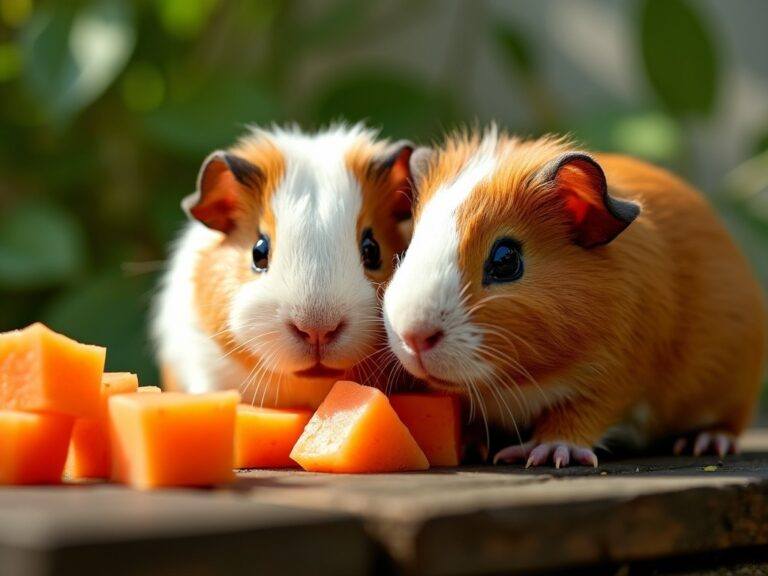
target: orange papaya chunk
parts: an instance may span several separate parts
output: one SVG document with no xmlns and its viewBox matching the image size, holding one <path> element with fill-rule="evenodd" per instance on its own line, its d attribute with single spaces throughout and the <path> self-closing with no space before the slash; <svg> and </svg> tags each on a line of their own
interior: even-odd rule
<svg viewBox="0 0 768 576">
<path fill-rule="evenodd" d="M 106 350 L 100 347 L 81 344 L 49 329 L 42 324 L 36 323 L 24 329 L 0 334 L 0 409 L 58 413 L 78 417 L 98 417 L 101 405 L 100 393 Z"/>
<path fill-rule="evenodd" d="M 94 478 L 109 478 L 111 473 L 111 454 L 109 436 L 107 405 L 109 397 L 115 395 L 136 392 L 138 387 L 138 379 L 136 375 L 131 373 L 105 373 L 102 378 L 101 393 L 102 402 L 101 415 L 97 418 L 83 418 L 76 420 L 73 429 L 65 470 L 65 475 L 71 479 Z"/>
<path fill-rule="evenodd" d="M 390 401 L 393 408 L 401 420 L 409 430 L 425 454 L 431 466 L 440 467 L 458 466 L 461 458 L 461 406 L 457 397 L 446 395 L 409 393 L 391 395 Z"/>
<path fill-rule="evenodd" d="M 291 453 L 291 457 L 307 471 L 349 473 L 364 473 L 424 470 L 429 467 L 427 459 L 409 431 L 400 420 L 384 394 L 378 389 L 347 381 L 340 381 L 335 384 L 306 427 Z"/>
<path fill-rule="evenodd" d="M 140 489 L 146 489 L 169 486 L 203 486 L 231 482 L 234 478 L 233 465 L 236 407 L 240 398 L 237 392 L 227 391 L 204 394 L 164 393 L 160 394 L 142 393 L 116 395 L 109 399 L 110 438 L 112 450 L 112 478 Z"/>
<path fill-rule="evenodd" d="M 235 442 L 235 468 L 297 468 L 297 463 L 289 457 L 291 452 L 313 414 L 308 410 L 296 410 L 261 408 L 242 404 L 237 407 Z"/>
<path fill-rule="evenodd" d="M 0 410 L 0 485 L 47 484 L 60 484 L 74 420 L 72 417 L 55 414 L 40 414 Z"/>
</svg>

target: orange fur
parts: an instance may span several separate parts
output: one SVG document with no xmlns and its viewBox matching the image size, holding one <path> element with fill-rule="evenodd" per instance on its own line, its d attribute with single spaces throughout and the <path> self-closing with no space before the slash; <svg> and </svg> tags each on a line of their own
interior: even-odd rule
<svg viewBox="0 0 768 576">
<path fill-rule="evenodd" d="M 283 176 L 285 170 L 284 159 L 275 145 L 263 138 L 245 138 L 233 148 L 232 152 L 260 168 L 265 177 L 259 190 L 243 190 L 241 197 L 243 202 L 235 229 L 229 234 L 222 234 L 220 240 L 199 255 L 194 281 L 196 310 L 202 329 L 213 337 L 223 352 L 250 369 L 256 360 L 236 346 L 227 329 L 228 316 L 232 298 L 237 288 L 251 278 L 251 249 L 261 231 L 274 238 L 275 221 L 269 201 Z"/>
<path fill-rule="evenodd" d="M 379 270 L 365 272 L 372 280 L 382 283 L 390 277 L 394 270 L 395 256 L 407 248 L 407 238 L 404 234 L 395 213 L 395 205 L 398 201 L 398 195 L 404 193 L 403 189 L 409 187 L 407 174 L 399 171 L 377 173 L 373 168 L 372 160 L 382 153 L 387 145 L 383 142 L 370 142 L 362 140 L 347 153 L 346 162 L 349 169 L 360 183 L 363 197 L 363 206 L 358 217 L 357 226 L 358 238 L 365 228 L 372 228 L 381 248 L 382 265 Z"/>
<path fill-rule="evenodd" d="M 472 323 L 490 328 L 483 343 L 492 351 L 487 357 L 499 379 L 490 386 L 539 387 L 545 397 L 556 387 L 565 387 L 571 394 L 535 415 L 531 423 L 536 442 L 561 441 L 592 446 L 639 405 L 650 409 L 644 431 L 652 438 L 702 429 L 740 433 L 750 420 L 758 394 L 766 351 L 765 310 L 762 292 L 747 263 L 714 211 L 696 190 L 667 171 L 632 158 L 608 154 L 593 155 L 604 170 L 611 196 L 636 202 L 642 209 L 640 216 L 611 243 L 586 250 L 573 243 L 563 198 L 539 174 L 544 166 L 572 148 L 568 140 L 548 138 L 524 142 L 502 135 L 497 146 L 498 168 L 493 178 L 477 186 L 459 209 L 459 260 L 464 282 L 470 283 Z M 473 134 L 449 138 L 434 160 L 420 190 L 415 223 L 417 228 L 419 212 L 442 183 L 452 180 L 479 146 L 480 136 Z M 522 242 L 526 274 L 516 282 L 485 287 L 481 283 L 483 265 L 495 238 L 508 235 Z M 497 401 L 488 386 L 480 388 L 489 407 Z"/>
</svg>

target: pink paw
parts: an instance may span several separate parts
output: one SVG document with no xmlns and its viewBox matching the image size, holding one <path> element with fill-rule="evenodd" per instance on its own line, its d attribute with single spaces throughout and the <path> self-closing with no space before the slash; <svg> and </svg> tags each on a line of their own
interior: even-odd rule
<svg viewBox="0 0 768 576">
<path fill-rule="evenodd" d="M 703 432 L 698 433 L 690 448 L 690 443 L 689 439 L 685 437 L 681 437 L 676 440 L 673 446 L 673 451 L 674 455 L 679 455 L 691 451 L 694 456 L 698 456 L 711 453 L 722 457 L 728 454 L 733 454 L 738 453 L 738 444 L 737 437 L 732 434 L 724 432 Z"/>
<path fill-rule="evenodd" d="M 505 448 L 499 451 L 494 458 L 494 464 L 501 462 L 508 463 L 527 459 L 526 468 L 542 466 L 551 461 L 556 468 L 567 467 L 572 462 L 587 466 L 598 467 L 598 458 L 592 449 L 563 442 L 537 443 L 529 442 L 524 444 Z"/>
</svg>

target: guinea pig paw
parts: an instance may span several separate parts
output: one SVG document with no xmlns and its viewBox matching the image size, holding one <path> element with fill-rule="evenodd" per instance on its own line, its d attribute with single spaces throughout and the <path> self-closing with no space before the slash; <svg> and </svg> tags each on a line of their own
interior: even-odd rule
<svg viewBox="0 0 768 576">
<path fill-rule="evenodd" d="M 557 469 L 569 466 L 572 460 L 575 464 L 587 466 L 591 466 L 595 468 L 598 466 L 598 460 L 596 455 L 592 449 L 567 443 L 558 442 L 539 444 L 532 449 L 529 456 L 525 468 L 542 466 L 551 460 L 554 465 Z"/>
<path fill-rule="evenodd" d="M 504 448 L 495 454 L 493 461 L 494 465 L 501 463 L 514 463 L 514 462 L 526 460 L 535 446 L 534 442 L 530 441 L 522 444 L 514 445 Z"/>
<path fill-rule="evenodd" d="M 499 451 L 494 457 L 493 464 L 504 463 L 511 463 L 527 459 L 526 468 L 542 466 L 551 460 L 557 469 L 567 467 L 573 462 L 581 465 L 597 467 L 598 463 L 597 457 L 592 449 L 561 442 L 545 443 L 536 443 L 531 441 L 526 443 L 507 447 Z"/>
<path fill-rule="evenodd" d="M 720 457 L 724 457 L 728 454 L 734 454 L 738 452 L 738 446 L 737 437 L 731 433 L 723 432 L 713 432 L 703 431 L 698 433 L 692 444 L 692 452 L 694 456 L 700 456 L 706 454 L 715 454 Z M 676 440 L 673 446 L 673 455 L 679 455 L 685 453 L 689 445 L 689 438 L 681 437 Z"/>
</svg>

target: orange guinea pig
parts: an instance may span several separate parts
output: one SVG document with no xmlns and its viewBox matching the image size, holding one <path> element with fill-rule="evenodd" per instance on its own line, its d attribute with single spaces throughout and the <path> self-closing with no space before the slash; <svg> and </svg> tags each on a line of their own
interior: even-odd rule
<svg viewBox="0 0 768 576">
<path fill-rule="evenodd" d="M 568 140 L 552 138 L 523 141 L 490 130 L 483 135 L 453 136 L 434 152 L 418 149 L 411 158 L 418 197 L 412 241 L 384 296 L 384 314 L 390 345 L 406 368 L 436 389 L 461 392 L 482 410 L 490 423 L 513 432 L 518 425 L 529 428 L 532 440 L 498 451 L 496 461 L 527 460 L 528 465 L 598 464 L 594 450 L 628 424 L 644 441 L 678 437 L 674 450 L 723 454 L 735 450 L 737 438 L 749 422 L 758 395 L 766 349 L 764 300 L 750 267 L 715 213 L 698 192 L 666 171 L 630 157 L 574 151 Z M 689 433 L 697 438 L 686 445 Z"/>
<path fill-rule="evenodd" d="M 218 389 L 239 388 L 245 401 L 271 406 L 316 407 L 335 381 L 348 375 L 383 339 L 377 288 L 392 275 L 394 256 L 405 248 L 409 233 L 405 230 L 410 211 L 409 159 L 412 149 L 408 142 L 388 143 L 363 126 L 336 125 L 317 133 L 303 133 L 297 128 L 263 130 L 254 129 L 229 150 L 213 152 L 204 162 L 198 178 L 197 192 L 183 202 L 191 220 L 174 247 L 171 261 L 156 303 L 154 334 L 166 387 L 191 392 L 204 392 Z"/>
</svg>

